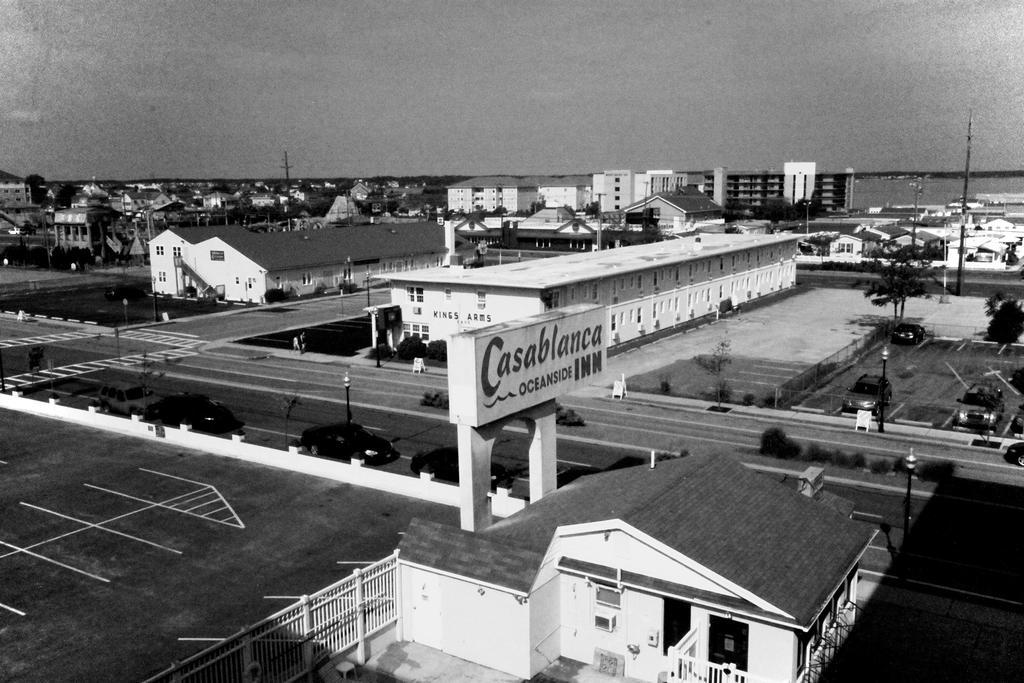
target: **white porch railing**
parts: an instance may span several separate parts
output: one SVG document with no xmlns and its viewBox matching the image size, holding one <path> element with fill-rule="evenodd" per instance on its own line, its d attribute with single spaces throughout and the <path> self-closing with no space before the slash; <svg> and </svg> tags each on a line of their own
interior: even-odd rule
<svg viewBox="0 0 1024 683">
<path fill-rule="evenodd" d="M 398 617 L 397 594 L 397 554 L 393 554 L 315 593 L 226 639 L 172 666 L 160 674 L 147 679 L 144 683 L 216 683 L 257 680 L 267 683 L 288 683 L 307 678 L 324 659 L 335 654 L 355 649 L 355 657 L 361 664 L 364 660 L 366 639 L 396 622 Z"/>
<path fill-rule="evenodd" d="M 700 629 L 695 627 L 674 646 L 669 648 L 668 656 L 669 660 L 668 681 L 711 683 L 781 683 L 774 680 L 752 675 L 739 669 L 734 664 L 719 664 L 698 658 L 701 643 L 700 636 Z"/>
</svg>

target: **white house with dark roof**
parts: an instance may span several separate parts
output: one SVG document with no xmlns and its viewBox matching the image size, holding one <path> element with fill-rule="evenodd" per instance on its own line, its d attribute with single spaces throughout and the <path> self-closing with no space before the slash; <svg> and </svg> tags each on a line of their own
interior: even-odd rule
<svg viewBox="0 0 1024 683">
<path fill-rule="evenodd" d="M 196 293 L 234 301 L 263 302 L 268 289 L 280 289 L 293 296 L 301 296 L 338 288 L 345 283 L 359 284 L 370 278 L 440 265 L 447 262 L 449 255 L 443 228 L 434 222 L 369 225 L 322 230 L 255 233 L 238 226 L 189 227 L 168 229 L 150 241 L 149 248 L 152 279 L 156 293 L 183 296 L 194 288 Z"/>
<path fill-rule="evenodd" d="M 701 192 L 694 190 L 682 190 L 677 192 L 653 194 L 624 208 L 627 223 L 641 223 L 637 218 L 642 218 L 646 213 L 663 232 L 679 233 L 693 231 L 700 223 L 722 223 L 723 211 L 721 207 Z"/>
<path fill-rule="evenodd" d="M 558 658 L 588 663 L 612 674 L 647 681 L 695 680 L 776 683 L 817 680 L 833 647 L 851 628 L 858 587 L 858 565 L 875 532 L 829 504 L 792 490 L 726 456 L 689 457 L 583 477 L 476 534 L 433 522 L 414 520 L 400 543 L 401 637 L 524 679 L 531 678 Z"/>
</svg>

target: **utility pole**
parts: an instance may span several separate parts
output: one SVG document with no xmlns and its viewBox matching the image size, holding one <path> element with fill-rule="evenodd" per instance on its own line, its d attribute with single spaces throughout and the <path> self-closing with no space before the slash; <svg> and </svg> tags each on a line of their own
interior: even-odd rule
<svg viewBox="0 0 1024 683">
<path fill-rule="evenodd" d="M 962 291 L 965 254 L 966 222 L 967 212 L 967 199 L 970 164 L 970 153 L 971 145 L 973 112 L 969 110 L 969 117 L 967 137 L 966 160 L 965 173 L 962 198 L 961 203 L 961 214 L 960 241 L 958 253 L 958 267 L 957 274 L 956 295 L 961 296 Z"/>
<path fill-rule="evenodd" d="M 288 230 L 291 231 L 291 222 L 288 209 L 290 202 L 290 170 L 291 166 L 288 161 L 288 155 L 286 150 L 284 153 L 284 163 L 281 168 L 283 168 L 285 172 L 285 214 L 288 224 Z"/>
<path fill-rule="evenodd" d="M 605 193 L 597 193 L 598 202 L 598 226 L 596 246 L 597 246 L 597 252 L 601 250 L 603 246 L 602 244 L 603 212 L 602 199 Z"/>
</svg>

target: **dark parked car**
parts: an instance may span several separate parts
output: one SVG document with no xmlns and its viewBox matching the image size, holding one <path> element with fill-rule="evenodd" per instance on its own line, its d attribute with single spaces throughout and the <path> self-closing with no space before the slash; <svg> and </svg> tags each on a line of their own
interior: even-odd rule
<svg viewBox="0 0 1024 683">
<path fill-rule="evenodd" d="M 96 396 L 102 410 L 126 415 L 130 415 L 134 410 L 144 414 L 147 409 L 159 399 L 151 389 L 140 385 L 122 384 L 103 385 Z"/>
<path fill-rule="evenodd" d="M 959 401 L 961 405 L 954 414 L 952 426 L 975 431 L 993 431 L 1003 417 L 1004 403 L 1001 389 L 985 384 L 973 384 Z"/>
<path fill-rule="evenodd" d="M 886 405 L 890 405 L 892 398 L 892 385 L 888 378 L 884 380 L 879 376 L 865 374 L 859 377 L 844 399 L 841 412 L 856 412 L 862 410 L 868 410 L 875 414 L 880 396 Z"/>
<path fill-rule="evenodd" d="M 312 455 L 348 461 L 356 454 L 368 465 L 377 465 L 384 464 L 399 457 L 399 453 L 391 442 L 384 438 L 371 433 L 359 424 L 342 422 L 327 425 L 311 427 L 302 432 L 300 443 Z"/>
<path fill-rule="evenodd" d="M 419 475 L 421 471 L 431 471 L 436 479 L 457 483 L 459 482 L 459 464 L 458 449 L 454 447 L 442 447 L 430 451 L 418 453 L 412 458 L 410 467 L 413 473 Z M 501 465 L 491 462 L 491 489 L 499 484 L 504 485 L 510 484 L 512 477 L 510 472 Z"/>
<path fill-rule="evenodd" d="M 219 402 L 198 394 L 184 393 L 164 398 L 149 406 L 145 413 L 145 419 L 152 421 L 158 420 L 167 425 L 175 426 L 185 423 L 190 424 L 193 430 L 214 434 L 226 432 L 241 428 L 244 424 L 235 417 L 228 408 Z"/>
<path fill-rule="evenodd" d="M 138 287 L 129 285 L 116 285 L 107 288 L 104 293 L 105 298 L 109 301 L 120 301 L 126 299 L 130 301 L 138 300 L 149 296 L 145 291 Z"/>
<path fill-rule="evenodd" d="M 891 336 L 892 343 L 897 344 L 920 344 L 925 339 L 925 330 L 923 326 L 913 323 L 900 323 L 894 329 Z"/>
<path fill-rule="evenodd" d="M 1008 462 L 1024 467 L 1024 441 L 1020 441 L 1010 445 L 1005 452 L 1005 457 Z"/>
</svg>

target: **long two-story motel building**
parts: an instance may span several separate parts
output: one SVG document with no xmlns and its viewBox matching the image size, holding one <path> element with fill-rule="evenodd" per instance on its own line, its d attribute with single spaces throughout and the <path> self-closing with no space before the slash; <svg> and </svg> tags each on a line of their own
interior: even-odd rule
<svg viewBox="0 0 1024 683">
<path fill-rule="evenodd" d="M 418 335 L 425 341 L 448 338 L 460 332 L 517 319 L 571 304 L 596 303 L 606 307 L 605 339 L 609 348 L 701 318 L 709 317 L 794 286 L 799 235 L 789 234 L 757 235 L 705 234 L 655 243 L 472 269 L 442 267 L 391 274 L 391 314 L 376 319 L 392 321 L 386 340 L 392 345 L 409 336 Z"/>
</svg>

